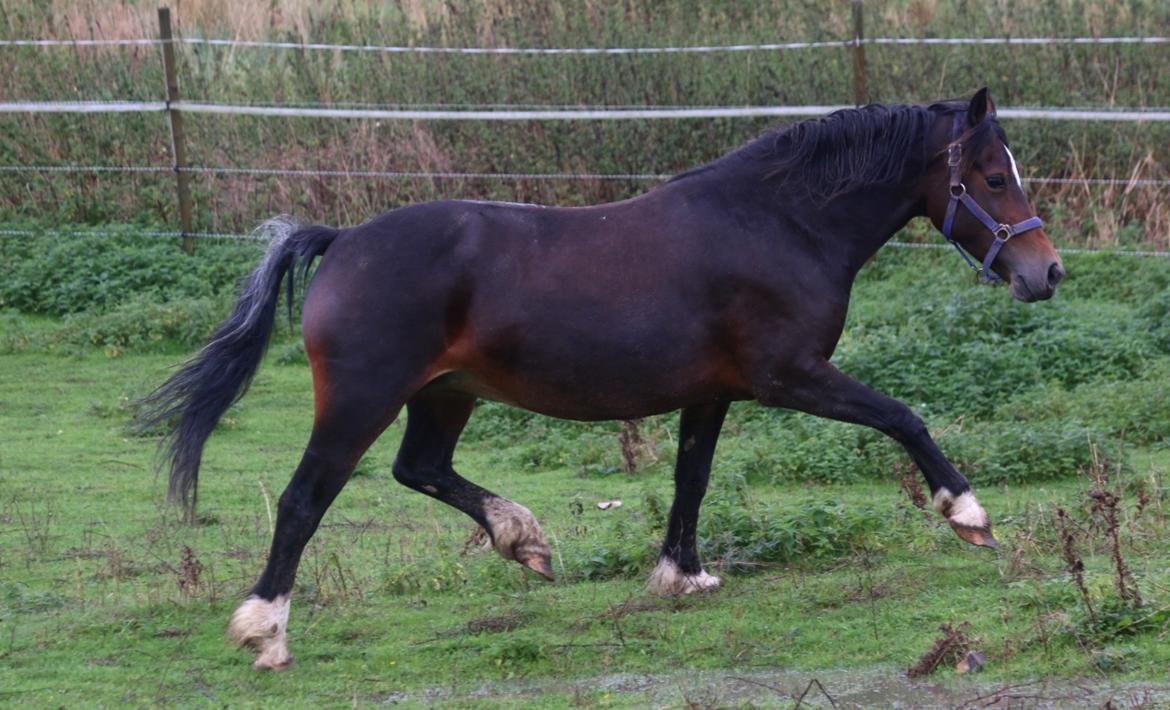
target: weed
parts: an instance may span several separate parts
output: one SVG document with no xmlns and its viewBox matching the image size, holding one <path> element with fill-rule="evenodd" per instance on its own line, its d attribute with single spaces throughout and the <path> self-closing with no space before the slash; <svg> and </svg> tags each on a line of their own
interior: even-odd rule
<svg viewBox="0 0 1170 710">
<path fill-rule="evenodd" d="M 189 600 L 197 594 L 201 586 L 202 580 L 201 578 L 205 568 L 196 556 L 194 551 L 189 545 L 183 545 L 181 551 L 181 558 L 176 574 L 176 579 L 181 597 L 185 600 Z"/>
<path fill-rule="evenodd" d="M 1084 571 L 1084 563 L 1076 549 L 1075 534 L 1070 520 L 1067 514 L 1063 509 L 1058 507 L 1055 512 L 1057 528 L 1062 544 L 1062 553 L 1066 568 L 1080 596 L 1085 611 L 1094 624 L 1096 623 L 1096 614 L 1093 608 L 1090 595 L 1085 584 Z"/>
<path fill-rule="evenodd" d="M 621 424 L 621 431 L 619 439 L 624 471 L 630 473 L 637 471 L 639 458 L 647 459 L 656 462 L 658 458 L 653 443 L 642 436 L 640 425 L 642 420 L 624 420 Z"/>
<path fill-rule="evenodd" d="M 974 642 L 967 636 L 970 629 L 970 623 L 965 621 L 955 626 L 949 623 L 942 624 L 939 628 L 942 636 L 936 640 L 932 646 L 907 673 L 910 678 L 917 678 L 931 674 L 939 667 L 943 665 L 954 665 L 966 654 Z"/>
<path fill-rule="evenodd" d="M 39 502 L 30 501 L 26 503 L 13 498 L 10 504 L 11 511 L 19 530 L 25 541 L 28 550 L 33 554 L 42 555 L 47 553 L 55 524 L 58 517 L 58 506 L 51 500 Z"/>
<path fill-rule="evenodd" d="M 897 460 L 894 465 L 894 473 L 900 489 L 907 497 L 913 506 L 921 510 L 927 510 L 928 499 L 922 488 L 920 478 L 920 471 L 915 463 L 902 460 Z"/>
<path fill-rule="evenodd" d="M 1107 536 L 1114 569 L 1114 577 L 1121 602 L 1135 609 L 1142 607 L 1141 596 L 1133 576 L 1124 560 L 1120 535 L 1120 525 L 1119 512 L 1120 496 L 1109 489 L 1109 474 L 1111 467 L 1108 460 L 1095 451 L 1091 468 L 1087 472 L 1092 481 L 1092 487 L 1088 494 L 1091 501 L 1091 511 L 1097 528 Z"/>
</svg>

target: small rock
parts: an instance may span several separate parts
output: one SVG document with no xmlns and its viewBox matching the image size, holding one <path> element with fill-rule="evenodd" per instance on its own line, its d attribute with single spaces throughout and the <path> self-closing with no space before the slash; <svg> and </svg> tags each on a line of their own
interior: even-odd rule
<svg viewBox="0 0 1170 710">
<path fill-rule="evenodd" d="M 597 503 L 597 507 L 602 510 L 607 510 L 613 508 L 617 508 L 622 506 L 622 500 L 612 500 L 610 501 L 603 501 Z"/>
</svg>

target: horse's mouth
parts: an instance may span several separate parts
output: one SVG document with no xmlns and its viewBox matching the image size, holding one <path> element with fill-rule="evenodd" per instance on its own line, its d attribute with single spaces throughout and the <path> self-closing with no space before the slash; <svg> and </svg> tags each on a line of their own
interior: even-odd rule
<svg viewBox="0 0 1170 710">
<path fill-rule="evenodd" d="M 1045 284 L 1041 286 L 1034 287 L 1030 285 L 1027 279 L 1019 275 L 1014 275 L 1011 280 L 1010 292 L 1013 297 L 1020 301 L 1029 303 L 1039 301 L 1048 300 L 1054 295 L 1056 288 L 1055 284 Z"/>
</svg>

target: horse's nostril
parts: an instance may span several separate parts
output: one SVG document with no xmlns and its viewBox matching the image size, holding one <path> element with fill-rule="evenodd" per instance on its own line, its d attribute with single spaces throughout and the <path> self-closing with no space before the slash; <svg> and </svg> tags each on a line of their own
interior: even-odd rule
<svg viewBox="0 0 1170 710">
<path fill-rule="evenodd" d="M 1048 284 L 1051 288 L 1055 288 L 1065 276 L 1065 271 L 1062 265 L 1058 262 L 1055 262 L 1050 265 L 1048 272 Z"/>
</svg>

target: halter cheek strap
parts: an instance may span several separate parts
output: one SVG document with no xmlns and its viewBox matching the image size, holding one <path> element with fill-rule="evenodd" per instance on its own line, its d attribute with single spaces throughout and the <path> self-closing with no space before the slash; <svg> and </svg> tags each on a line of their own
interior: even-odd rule
<svg viewBox="0 0 1170 710">
<path fill-rule="evenodd" d="M 948 148 L 949 191 L 950 196 L 942 228 L 943 235 L 955 248 L 973 270 L 982 274 L 984 284 L 1000 280 L 1000 277 L 990 269 L 1001 248 L 1015 235 L 1043 226 L 1044 222 L 1037 215 L 1012 225 L 998 222 L 987 213 L 968 192 L 962 180 L 961 166 L 962 146 L 957 140 L 961 132 L 961 114 L 956 114 L 952 134 L 952 142 Z M 982 266 L 978 266 L 975 262 L 952 237 L 953 223 L 960 205 L 964 206 L 994 235 L 995 239 L 984 258 Z"/>
</svg>

